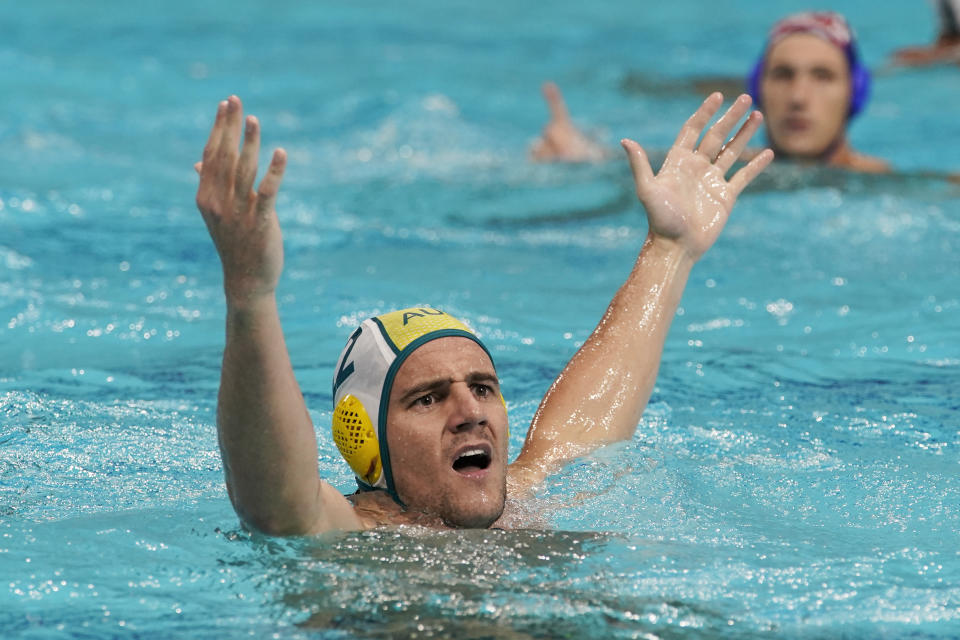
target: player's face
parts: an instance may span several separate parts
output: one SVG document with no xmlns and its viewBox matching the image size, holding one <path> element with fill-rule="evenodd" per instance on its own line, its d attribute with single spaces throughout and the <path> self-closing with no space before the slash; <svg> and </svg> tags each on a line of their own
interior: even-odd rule
<svg viewBox="0 0 960 640">
<path fill-rule="evenodd" d="M 464 527 L 488 527 L 500 517 L 505 505 L 508 432 L 506 411 L 501 400 L 499 384 L 492 362 L 484 350 L 468 337 L 446 337 L 430 341 L 418 348 L 403 362 L 394 381 L 389 402 L 387 436 L 392 472 L 397 493 L 407 507 L 440 516 L 449 525 Z"/>
<path fill-rule="evenodd" d="M 843 50 L 816 36 L 804 33 L 787 36 L 768 50 L 761 82 L 761 97 L 768 135 L 773 146 L 780 153 L 800 158 L 821 159 L 844 134 L 852 94 L 849 64 Z"/>
</svg>

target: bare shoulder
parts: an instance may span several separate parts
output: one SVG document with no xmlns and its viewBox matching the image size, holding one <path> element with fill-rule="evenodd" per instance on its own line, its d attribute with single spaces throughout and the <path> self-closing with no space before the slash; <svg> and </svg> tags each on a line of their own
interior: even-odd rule
<svg viewBox="0 0 960 640">
<path fill-rule="evenodd" d="M 856 172 L 880 174 L 892 172 L 892 168 L 888 162 L 882 159 L 866 155 L 853 150 L 849 145 L 845 143 L 828 159 L 827 164 L 830 166 L 845 169 Z"/>
<path fill-rule="evenodd" d="M 865 155 L 856 152 L 851 154 L 847 160 L 842 166 L 851 170 L 866 173 L 892 173 L 892 166 L 886 161 L 882 159 Z"/>
<path fill-rule="evenodd" d="M 592 442 L 579 442 L 557 437 L 538 437 L 542 430 L 534 430 L 529 433 L 522 449 L 515 461 L 508 466 L 507 475 L 508 496 L 522 499 L 532 494 L 547 477 L 556 472 L 566 463 L 589 454 L 606 443 L 602 441 Z"/>
<path fill-rule="evenodd" d="M 371 528 L 364 520 L 355 505 L 335 488 L 325 481 L 321 480 L 319 492 L 319 515 L 308 533 L 317 534 L 337 530 L 347 531 L 360 530 Z"/>
<path fill-rule="evenodd" d="M 404 508 L 392 499 L 386 491 L 380 490 L 358 492 L 345 497 L 345 501 L 349 506 L 359 525 L 354 529 L 365 530 L 408 525 L 433 529 L 445 529 L 450 528 L 437 514 Z"/>
<path fill-rule="evenodd" d="M 545 478 L 547 474 L 541 465 L 532 464 L 526 464 L 519 459 L 507 467 L 507 487 L 508 497 L 516 497 L 522 499 L 531 494 L 534 490 Z"/>
</svg>

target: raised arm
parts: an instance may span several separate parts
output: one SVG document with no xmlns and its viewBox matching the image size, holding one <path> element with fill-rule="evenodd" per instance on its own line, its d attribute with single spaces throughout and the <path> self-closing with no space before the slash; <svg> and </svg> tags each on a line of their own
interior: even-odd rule
<svg viewBox="0 0 960 640">
<path fill-rule="evenodd" d="M 283 266 L 283 246 L 275 205 L 286 162 L 286 152 L 277 148 L 258 188 L 254 191 L 260 142 L 259 122 L 253 116 L 243 117 L 241 101 L 235 95 L 219 104 L 215 121 L 200 163 L 195 166 L 201 177 L 196 200 L 221 259 L 226 300 L 226 339 L 217 412 L 218 434 L 230 499 L 243 522 L 267 534 L 288 535 L 312 533 L 337 528 L 359 528 L 359 523 L 345 497 L 319 478 L 315 432 L 291 366 L 277 309 L 275 291 Z M 244 131 L 242 148 L 238 151 L 242 127 Z"/>
<path fill-rule="evenodd" d="M 635 431 L 654 386 L 664 342 L 693 264 L 712 246 L 726 222 L 739 193 L 772 161 L 773 151 L 764 150 L 727 180 L 726 176 L 761 123 L 762 115 L 754 111 L 729 143 L 723 143 L 750 106 L 750 98 L 744 95 L 697 141 L 724 99 L 714 92 L 685 123 L 658 174 L 654 175 L 645 152 L 635 141 L 623 140 L 639 198 L 647 212 L 649 231 L 633 269 L 612 300 L 600 323 L 550 387 L 535 415 L 521 453 L 511 469 L 511 477 L 525 485 L 541 480 L 554 466 L 608 442 L 631 438 Z"/>
<path fill-rule="evenodd" d="M 542 87 L 542 92 L 551 116 L 543 129 L 540 138 L 535 141 L 530 150 L 531 159 L 542 162 L 597 162 L 607 158 L 607 152 L 599 143 L 586 136 L 572 121 L 560 90 L 553 82 L 546 82 Z"/>
</svg>

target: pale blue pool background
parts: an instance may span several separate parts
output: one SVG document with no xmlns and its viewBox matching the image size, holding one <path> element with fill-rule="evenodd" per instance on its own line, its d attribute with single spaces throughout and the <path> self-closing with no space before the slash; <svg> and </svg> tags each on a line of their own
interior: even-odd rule
<svg viewBox="0 0 960 640">
<path fill-rule="evenodd" d="M 960 346 L 960 187 L 916 173 L 960 171 L 960 69 L 950 68 L 879 74 L 868 110 L 851 132 L 857 148 L 889 159 L 910 177 L 861 178 L 781 166 L 742 198 L 724 236 L 694 272 L 668 341 L 657 389 L 635 438 L 568 466 L 539 495 L 543 532 L 377 533 L 296 542 L 251 538 L 241 530 L 223 488 L 214 424 L 223 315 L 218 262 L 193 203 L 194 172 L 217 101 L 235 91 L 263 122 L 265 147 L 284 145 L 291 157 L 280 208 L 288 260 L 280 295 L 292 359 L 319 432 L 321 473 L 346 491 L 352 482 L 328 435 L 330 370 L 351 326 L 370 313 L 424 302 L 468 318 L 495 351 L 511 411 L 514 454 L 543 391 L 599 317 L 629 268 L 646 230 L 623 163 L 564 167 L 530 165 L 524 151 L 546 116 L 537 88 L 544 78 L 559 81 L 578 120 L 610 145 L 625 135 L 662 150 L 700 98 L 673 81 L 706 75 L 737 76 L 750 65 L 772 20 L 803 5 L 792 2 L 560 2 L 521 6 L 509 2 L 192 3 L 177 1 L 156 4 L 47 2 L 6 4 L 0 30 L 0 638 L 783 637 L 947 638 L 960 635 Z M 866 61 L 876 69 L 895 47 L 929 41 L 935 28 L 928 4 L 834 1 L 859 30 Z M 644 92 L 623 87 L 640 75 L 649 84 Z"/>
</svg>

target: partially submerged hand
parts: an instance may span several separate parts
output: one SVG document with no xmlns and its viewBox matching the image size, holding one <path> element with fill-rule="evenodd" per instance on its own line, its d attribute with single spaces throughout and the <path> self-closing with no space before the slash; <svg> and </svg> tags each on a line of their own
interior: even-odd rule
<svg viewBox="0 0 960 640">
<path fill-rule="evenodd" d="M 773 160 L 773 152 L 767 149 L 756 155 L 727 181 L 726 174 L 743 153 L 748 141 L 757 130 L 762 120 L 761 112 L 753 111 L 732 139 L 725 143 L 734 126 L 749 109 L 751 101 L 748 95 L 741 95 L 721 118 L 707 130 L 698 146 L 697 142 L 710 120 L 722 104 L 722 95 L 714 92 L 683 125 L 658 174 L 654 175 L 645 152 L 638 143 L 625 138 L 621 143 L 626 151 L 635 181 L 637 193 L 647 212 L 650 235 L 675 243 L 693 260 L 697 260 L 715 241 L 726 222 L 739 193 Z"/>
<path fill-rule="evenodd" d="M 283 266 L 282 239 L 274 205 L 286 165 L 286 154 L 281 148 L 274 151 L 270 165 L 258 188 L 254 190 L 260 144 L 260 131 L 257 119 L 249 115 L 244 121 L 241 100 L 232 96 L 219 104 L 215 121 L 203 153 L 203 161 L 194 165 L 200 176 L 196 201 L 219 254 L 223 266 L 225 291 L 228 302 L 243 302 L 260 295 L 273 294 Z M 241 127 L 244 131 L 242 146 L 239 150 Z"/>
<path fill-rule="evenodd" d="M 531 155 L 534 160 L 541 161 L 591 162 L 602 160 L 605 154 L 602 147 L 582 133 L 572 121 L 559 88 L 553 83 L 548 82 L 543 85 L 542 92 L 550 112 L 550 119 L 543 129 L 541 136 L 531 148 Z"/>
</svg>

